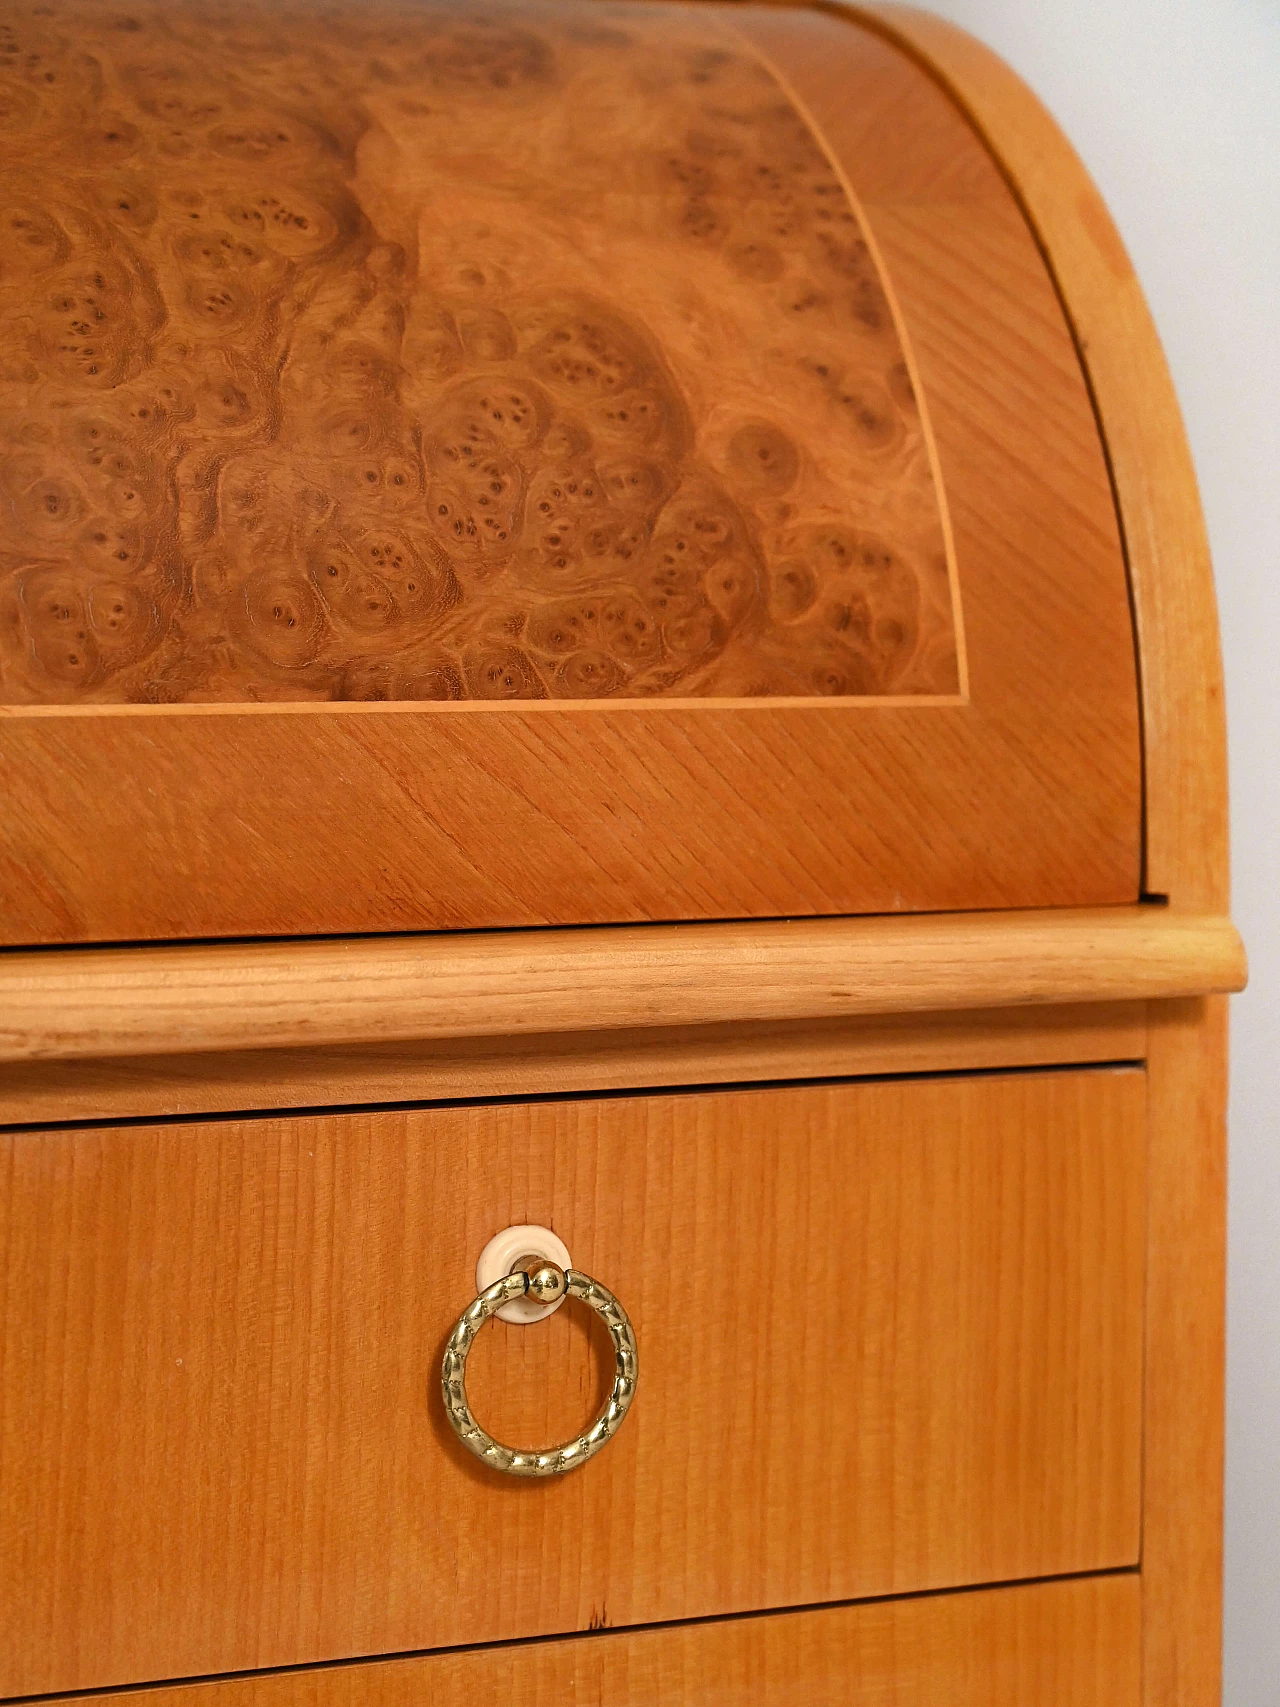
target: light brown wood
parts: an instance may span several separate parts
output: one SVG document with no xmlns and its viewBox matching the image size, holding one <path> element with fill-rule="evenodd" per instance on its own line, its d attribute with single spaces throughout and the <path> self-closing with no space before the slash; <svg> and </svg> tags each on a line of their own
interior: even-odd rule
<svg viewBox="0 0 1280 1707">
<path fill-rule="evenodd" d="M 1241 987 L 1245 972 L 1238 937 L 1228 921 L 1140 907 L 1081 913 L 795 922 L 777 925 L 672 927 L 602 933 L 555 932 L 369 941 L 10 955 L 0 965 L 0 1061 L 150 1055 L 178 1048 L 211 1051 L 452 1037 L 507 1036 L 622 1027 L 915 1012 L 1080 1000 L 1137 999 Z"/>
<path fill-rule="evenodd" d="M 1215 1707 L 1221 1698 L 1227 1140 L 1227 1003 L 1220 999 L 1152 1005 L 1152 1079 L 1148 1111 L 1150 1164 L 1144 1412 L 1143 1580 L 1144 1698 L 1147 1707 Z"/>
<path fill-rule="evenodd" d="M 1142 906 L 1135 908 L 901 919 L 886 918 L 585 931 L 19 954 L 0 958 L 0 1062 L 459 1037 L 536 1035 L 555 1032 L 894 1013 L 1182 996 L 1239 989 L 1246 977 L 1242 949 L 1231 921 Z"/>
<path fill-rule="evenodd" d="M 850 254 L 849 301 L 864 301 L 873 247 L 899 311 L 902 347 L 930 422 L 953 535 L 968 690 L 946 699 L 849 699 L 863 666 L 827 674 L 837 700 L 750 697 L 756 678 L 734 666 L 736 698 L 376 705 L 27 707 L 0 716 L 0 785 L 15 808 L 0 824 L 0 939 L 10 944 L 1118 903 L 1139 895 L 1139 750 L 1132 630 L 1118 532 L 1100 439 L 1067 324 L 1034 240 L 1006 185 L 947 97 L 902 57 L 847 21 L 814 15 L 791 58 L 741 33 L 738 13 L 718 26 L 726 66 L 752 53 L 791 134 L 800 119 L 824 146 L 831 178 L 866 200 L 867 256 Z M 401 40 L 378 59 L 426 82 L 377 95 L 378 125 L 359 108 L 367 59 L 349 54 L 321 97 L 335 29 L 245 0 L 233 71 L 247 101 L 286 51 L 316 60 L 314 91 L 287 122 L 294 153 L 328 113 L 336 151 L 361 137 L 351 195 L 364 196 L 368 247 L 387 226 L 381 289 L 428 290 L 443 226 L 425 217 L 410 254 L 388 185 L 454 182 L 419 108 L 441 105 L 435 72 Z M 822 657 L 871 623 L 906 636 L 897 571 L 866 540 L 891 536 L 870 517 L 885 496 L 875 471 L 847 488 L 849 540 L 810 561 L 786 542 L 807 520 L 775 514 L 777 596 L 796 565 L 821 577 Z M 260 574 L 295 577 L 278 598 L 265 581 L 223 637 L 228 655 L 275 628 L 261 668 L 297 680 L 286 655 L 319 607 L 298 540 L 262 549 Z M 706 360 L 673 354 L 663 394 L 682 398 L 697 456 L 720 481 L 713 393 L 733 400 L 728 441 L 768 415 Z M 680 313 L 711 353 L 737 346 L 722 324 L 783 282 L 711 290 L 736 240 L 711 224 L 704 263 L 684 270 Z M 145 11 L 145 27 L 107 57 L 149 65 L 148 30 L 185 31 L 178 72 L 203 26 L 211 31 L 199 75 L 213 86 L 229 52 L 204 14 Z M 351 665 L 362 692 L 425 693 L 466 662 L 439 668 L 419 651 Z M 540 156 L 542 99 L 514 72 L 498 103 L 506 162 Z M 823 423 L 886 340 L 853 328 L 836 368 L 795 381 L 816 387 L 808 418 Z M 559 218 L 614 234 L 627 223 L 587 160 Z M 650 269 L 620 242 L 596 294 L 609 325 L 654 319 L 647 306 L 612 302 Z M 515 252 L 505 259 L 507 315 L 550 313 L 542 261 Z M 760 349 L 792 348 L 796 318 L 822 320 L 830 293 L 815 274 L 815 289 L 761 325 Z M 624 8 L 610 28 L 709 30 L 709 10 Z M 479 671 L 498 692 L 524 691 L 516 637 L 495 636 Z M 123 74 L 110 91 L 138 144 L 135 176 L 152 160 L 153 124 Z M 330 352 L 306 351 L 306 383 L 346 398 L 355 380 Z M 674 133 L 668 104 L 692 98 L 666 76 L 649 94 L 652 135 Z M 285 442 L 232 448 L 264 493 Z M 637 244 L 670 201 L 666 193 L 630 196 Z M 438 29 L 364 13 L 358 32 L 369 54 L 381 31 Z M 341 553 L 320 563 L 324 582 L 353 586 L 367 572 Z M 291 156 L 272 170 L 271 196 L 306 195 Z M 188 505 L 177 546 L 194 552 L 212 511 Z M 343 340 L 395 337 L 352 306 Z M 188 192 L 191 162 L 162 170 L 159 198 Z M 883 75 L 894 97 L 850 105 L 847 88 L 875 88 Z M 223 115 L 197 147 L 224 159 Z M 754 397 L 791 396 L 788 384 L 756 383 Z M 76 603 L 51 594 L 55 630 Z M 531 7 L 520 30 L 546 44 Z M 794 212 L 808 231 L 820 227 L 800 198 Z M 426 354 L 401 364 L 422 384 Z M 840 432 L 809 433 L 834 451 Z M 237 156 L 226 171 L 258 173 Z"/>
<path fill-rule="evenodd" d="M 472 1707 L 561 1707 L 568 1701 L 615 1707 L 870 1707 L 1136 1707 L 1139 1700 L 1139 1604 L 1136 1578 L 1117 1576 L 653 1630 L 275 1675 L 122 1695 L 122 1707 L 418 1707 L 424 1702 Z"/>
<path fill-rule="evenodd" d="M 1073 149 L 1035 95 L 988 48 L 934 16 L 895 4 L 851 13 L 917 55 L 969 115 L 998 157 L 1037 233 L 1070 317 L 1105 437 L 1127 555 L 1141 655 L 1145 783 L 1144 884 L 1181 908 L 1226 912 L 1229 888 L 1226 750 L 1220 652 L 1211 565 L 1189 449 L 1164 355 L 1130 260 L 1101 198 Z M 1149 1060 L 1152 1117 L 1144 1506 L 1144 1701 L 1147 1707 L 1215 1707 L 1221 1696 L 1221 1547 L 1225 1272 L 1226 1028 L 1224 1003 L 1214 1001 L 1154 1010 Z"/>
<path fill-rule="evenodd" d="M 1132 1565 L 1138 1560 L 1144 1234 L 1144 1083 L 1136 1068 L 802 1088 L 12 1134 L 0 1140 L 5 1226 L 0 1438 L 0 1692 L 24 1694 L 873 1595 Z M 641 1388 L 620 1435 L 582 1472 L 545 1485 L 512 1482 L 478 1466 L 447 1431 L 437 1395 L 442 1340 L 472 1294 L 475 1255 L 492 1232 L 525 1219 L 555 1226 L 582 1268 L 616 1289 L 637 1328 Z M 491 1324 L 473 1351 L 468 1384 L 477 1414 L 510 1440 L 538 1445 L 588 1416 L 602 1376 L 601 1346 L 568 1309 L 533 1330 Z"/>
<path fill-rule="evenodd" d="M 1226 934 L 1225 767 L 1213 592 L 1190 464 L 1162 355 L 1123 248 L 1080 164 L 1036 100 L 985 49 L 938 21 L 896 7 L 827 16 L 740 6 L 724 28 L 752 46 L 854 194 L 847 207 L 879 254 L 954 522 L 956 582 L 971 674 L 968 704 L 665 707 L 331 708 L 0 712 L 0 785 L 15 808 L 0 829 L 0 941 L 23 942 L 633 918 L 1051 904 L 1137 896 L 1135 751 L 1110 497 L 1099 466 L 1090 395 L 1103 433 L 1140 636 L 1146 780 L 1143 881 L 1185 915 L 1214 921 L 1222 968 L 1244 971 Z M 1152 1005 L 1142 1531 L 1144 1707 L 1209 1707 L 1218 1699 L 1225 1040 L 1220 1000 Z M 667 1075 L 932 1070 L 1011 1048 L 1009 1023 L 934 1014 L 906 1019 L 716 1020 L 694 1033 L 647 1009 L 644 1034 L 560 1033 L 333 1047 L 18 1063 L 0 1082 L 8 1119 L 55 1119 L 340 1096 L 490 1095 Z M 143 1470 L 167 1453 L 190 1472 L 171 1500 L 179 1554 L 215 1500 L 183 1415 L 168 1436 L 131 1441 Z M 728 1676 L 743 1700 L 779 1675 L 753 1656 L 744 1678 L 727 1656 L 643 1675 L 644 1698 L 701 1700 Z M 424 655 L 351 672 L 344 691 L 398 694 L 471 683 Z M 55 1530 L 66 1552 L 41 1579 L 49 1595 L 78 1594 L 105 1558 L 93 1521 Z M 428 1687 L 473 1690 L 513 1686 L 515 1654 L 422 1660 Z M 1002 1671 L 985 1648 L 965 1676 L 974 1700 L 1053 1700 L 1061 1678 Z M 1132 1660 L 1091 1631 L 1085 1700 L 1133 1700 Z M 281 1616 L 243 1585 L 223 1598 L 250 1646 L 281 1637 Z M 797 1701 L 864 1683 L 842 1647 L 796 1675 Z M 57 1384 L 64 1273 L 49 1263 L 48 1297 L 32 1315 L 50 1335 L 44 1405 Z M 900 1701 L 926 1639 L 912 1627 L 871 1699 Z M 582 1676 L 567 1647 L 530 1649 L 558 1700 Z M 381 1558 L 344 1591 L 359 1615 L 388 1606 Z M 282 1199 L 232 1148 L 227 1178 L 255 1206 Z M 157 1572 L 141 1572 L 139 1642 L 165 1622 Z M 249 1257 L 249 1310 L 265 1341 L 286 1331 L 260 1306 L 265 1257 Z M 102 1602 L 61 1646 L 79 1664 L 111 1619 Z M 147 1206 L 109 1221 L 137 1271 Z M 278 1584 L 281 1555 L 260 1523 L 250 1577 Z M 272 1387 L 261 1344 L 237 1343 L 229 1390 L 246 1368 Z M 112 1311 L 112 1254 L 93 1245 L 103 1281 L 90 1343 Z M 641 1664 L 629 1646 L 619 1672 L 588 1674 L 624 1700 Z M 210 1403 L 215 1455 L 247 1413 Z M 685 369 L 663 357 L 679 382 L 662 395 L 701 421 Z M 518 693 L 531 684 L 505 653 L 489 682 Z M 922 1672 L 921 1699 L 952 1699 L 961 1684 Z M 81 1176 L 59 1187 L 83 1212 L 99 1186 Z M 192 1050 L 185 1008 L 160 1048 Z M 325 1506 L 330 1460 L 300 1478 Z M 169 1622 L 189 1634 L 203 1612 L 180 1606 Z M 1016 978 L 982 1000 L 1028 1000 Z M 267 1430 L 259 1481 L 280 1465 Z M 695 1642 L 697 1630 L 624 1639 Z M 599 1525 L 625 1530 L 630 1514 L 613 1507 Z M 1049 1046 L 1031 1009 L 1027 1046 Z M 746 1654 L 766 1621 L 738 1627 Z M 740 1482 L 771 1498 L 754 1464 Z M 774 1225 L 770 1202 L 744 1242 Z M 239 43 L 251 73 L 261 36 Z M 681 1570 L 688 1549 L 660 1532 Z M 1057 1038 L 1089 1041 L 1068 1018 Z M 857 1613 L 912 1616 L 914 1604 Z"/>
<path fill-rule="evenodd" d="M 890 3 L 847 8 L 851 21 L 876 24 L 920 56 L 982 132 L 1011 180 L 1044 249 L 1075 332 L 1105 437 L 1122 525 L 1140 647 L 1145 769 L 1144 886 L 1182 905 L 1225 907 L 1227 874 L 1226 753 L 1221 659 L 1211 561 L 1190 451 L 1168 367 L 1137 276 L 1105 204 L 1075 151 L 1035 94 L 989 49 L 951 24 L 916 8 Z"/>
<path fill-rule="evenodd" d="M 436 1043 L 376 1044 L 7 1063 L 0 1067 L 0 1125 L 386 1103 L 643 1088 L 1142 1060 L 1148 1047 L 1144 1003 L 965 1011 L 813 1021 L 763 1022 L 448 1040 Z"/>
</svg>

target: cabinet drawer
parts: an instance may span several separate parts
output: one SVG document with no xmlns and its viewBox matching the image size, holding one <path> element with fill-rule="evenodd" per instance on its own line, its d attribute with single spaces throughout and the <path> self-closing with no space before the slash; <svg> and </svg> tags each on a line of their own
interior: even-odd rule
<svg viewBox="0 0 1280 1707">
<path fill-rule="evenodd" d="M 33 1693 L 282 1665 L 1131 1565 L 1137 1561 L 1145 1084 L 1139 1069 L 1108 1069 L 7 1134 L 0 1142 L 5 1280 L 0 1400 L 0 1694 Z M 475 1256 L 495 1230 L 524 1221 L 550 1224 L 631 1312 L 641 1355 L 638 1397 L 618 1436 L 585 1468 L 549 1482 L 519 1482 L 478 1465 L 450 1434 L 438 1390 L 443 1343 L 474 1291 Z M 575 1303 L 537 1326 L 486 1325 L 467 1370 L 474 1412 L 501 1438 L 526 1446 L 562 1439 L 589 1416 L 610 1373 L 609 1341 Z"/>
<path fill-rule="evenodd" d="M 437 1707 L 559 1707 L 579 1700 L 597 1707 L 815 1707 L 1051 1707 L 1139 1707 L 1139 1583 L 1134 1575 L 773 1615 L 767 1618 L 630 1632 L 230 1680 L 114 1698 L 114 1707 L 419 1707 L 426 1701 Z"/>
</svg>

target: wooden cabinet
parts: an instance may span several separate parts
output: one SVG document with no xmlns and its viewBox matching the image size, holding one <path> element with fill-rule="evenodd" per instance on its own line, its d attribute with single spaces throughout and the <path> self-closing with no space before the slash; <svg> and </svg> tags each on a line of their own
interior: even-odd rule
<svg viewBox="0 0 1280 1707">
<path fill-rule="evenodd" d="M 1228 911 L 1221 686 L 1209 564 L 1178 410 L 1139 287 L 1099 198 L 1047 114 L 986 50 L 922 12 L 686 0 L 146 3 L 120 18 L 57 0 L 20 18 L 0 49 L 0 124 L 20 131 L 0 290 L 0 1696 L 160 1689 L 163 1707 L 375 1707 L 411 1700 L 954 1707 L 1215 1707 L 1218 1695 L 1225 998 L 1245 977 Z M 454 1326 L 530 1289 L 532 1247 L 488 1285 L 476 1261 L 493 1234 L 534 1224 L 566 1241 L 572 1297 L 543 1322 L 486 1324 L 466 1354 L 468 1416 L 530 1452 L 573 1437 L 618 1378 L 635 1401 L 589 1463 L 522 1481 L 465 1450 Z M 604 1287 L 631 1321 L 640 1380 L 581 1301 Z"/>
<path fill-rule="evenodd" d="M 18 1134 L 4 1140 L 7 1406 L 0 1470 L 6 1538 L 0 1689 L 14 1695 L 221 1672 L 1131 1566 L 1138 1562 L 1145 1138 L 1143 1073 L 1132 1067 L 661 1096 Z M 626 1305 L 642 1348 L 643 1394 L 615 1443 L 585 1472 L 530 1488 L 475 1465 L 444 1425 L 438 1375 L 443 1340 L 471 1295 L 475 1254 L 502 1226 L 550 1225 Z M 497 1437 L 524 1447 L 572 1436 L 608 1390 L 609 1341 L 575 1308 L 532 1327 L 495 1322 L 472 1354 L 471 1404 Z"/>
</svg>

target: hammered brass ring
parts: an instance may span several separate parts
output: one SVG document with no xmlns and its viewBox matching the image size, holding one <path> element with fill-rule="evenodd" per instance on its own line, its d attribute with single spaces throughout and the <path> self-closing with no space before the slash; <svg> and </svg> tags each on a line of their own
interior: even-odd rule
<svg viewBox="0 0 1280 1707">
<path fill-rule="evenodd" d="M 479 1295 L 458 1320 L 447 1343 L 442 1364 L 442 1389 L 446 1416 L 461 1441 L 481 1461 L 502 1472 L 519 1477 L 547 1477 L 563 1474 L 587 1462 L 612 1438 L 621 1425 L 634 1398 L 638 1375 L 637 1347 L 631 1324 L 623 1307 L 603 1285 L 571 1267 L 563 1272 L 564 1294 L 582 1300 L 601 1317 L 609 1331 L 615 1355 L 615 1373 L 611 1391 L 599 1415 L 587 1430 L 564 1444 L 543 1450 L 515 1450 L 497 1441 L 477 1423 L 469 1407 L 465 1385 L 466 1360 L 473 1341 L 484 1323 L 503 1305 L 529 1292 L 530 1275 L 517 1269 Z"/>
</svg>

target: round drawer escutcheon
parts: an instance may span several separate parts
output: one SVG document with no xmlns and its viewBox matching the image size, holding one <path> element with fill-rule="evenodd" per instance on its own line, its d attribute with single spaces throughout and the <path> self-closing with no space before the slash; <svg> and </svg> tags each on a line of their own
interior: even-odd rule
<svg viewBox="0 0 1280 1707">
<path fill-rule="evenodd" d="M 442 1390 L 446 1414 L 459 1439 L 480 1460 L 501 1472 L 520 1477 L 545 1477 L 563 1474 L 587 1462 L 612 1438 L 622 1424 L 634 1397 L 638 1376 L 637 1346 L 629 1318 L 620 1303 L 603 1285 L 573 1268 L 562 1270 L 550 1261 L 540 1260 L 527 1271 L 518 1269 L 484 1290 L 460 1316 L 449 1338 L 442 1362 Z M 509 1303 L 527 1296 L 548 1304 L 565 1296 L 580 1299 L 600 1316 L 609 1331 L 615 1355 L 615 1374 L 611 1392 L 595 1421 L 584 1432 L 564 1444 L 542 1450 L 515 1450 L 497 1441 L 475 1420 L 468 1403 L 465 1385 L 466 1360 L 473 1341 L 485 1322 Z"/>
</svg>

